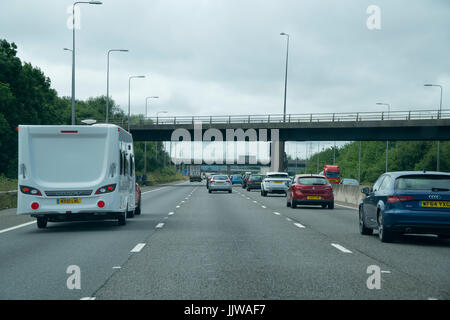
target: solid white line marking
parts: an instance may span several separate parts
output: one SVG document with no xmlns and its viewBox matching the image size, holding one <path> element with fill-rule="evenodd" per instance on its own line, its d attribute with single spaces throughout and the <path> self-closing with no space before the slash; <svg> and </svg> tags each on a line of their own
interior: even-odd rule
<svg viewBox="0 0 450 320">
<path fill-rule="evenodd" d="M 30 221 L 32 222 L 29 222 L 22 224 L 12 227 L 6 229 L 0 230 L 0 234 L 3 233 L 17 229 L 33 224 L 37 223 L 34 221 Z"/>
<path fill-rule="evenodd" d="M 177 204 L 176 208 L 180 208 L 179 204 L 178 206 Z"/>
<path fill-rule="evenodd" d="M 168 215 L 170 216 L 174 214 L 174 212 L 169 212 Z"/>
<path fill-rule="evenodd" d="M 439 298 L 429 297 L 428 300 L 433 301 L 437 301 L 438 299 Z"/>
<path fill-rule="evenodd" d="M 140 243 L 136 245 L 131 251 L 131 252 L 136 253 L 136 252 L 140 252 L 146 244 L 144 243 Z"/>
<path fill-rule="evenodd" d="M 290 218 L 286 218 L 287 221 L 291 222 L 292 220 Z"/>
<path fill-rule="evenodd" d="M 257 203 L 257 201 L 253 201 L 253 203 Z"/>
<path fill-rule="evenodd" d="M 121 269 L 121 266 L 114 266 L 113 269 Z"/>
<path fill-rule="evenodd" d="M 94 297 L 84 297 L 79 300 L 96 300 L 96 298 Z"/>
<path fill-rule="evenodd" d="M 155 227 L 158 228 L 162 228 L 164 225 L 164 223 L 160 223 Z"/>
<path fill-rule="evenodd" d="M 161 190 L 168 188 L 169 187 L 164 187 L 160 188 L 144 192 L 140 193 L 143 194 L 149 193 Z"/>
<path fill-rule="evenodd" d="M 299 228 L 304 228 L 306 227 L 299 223 L 295 223 L 293 224 Z"/>
<path fill-rule="evenodd" d="M 351 253 L 353 252 L 349 250 L 342 246 L 338 244 L 332 243 L 331 245 L 337 249 L 345 253 Z"/>
<path fill-rule="evenodd" d="M 280 216 L 280 213 L 277 212 L 273 212 L 273 214 Z"/>
</svg>

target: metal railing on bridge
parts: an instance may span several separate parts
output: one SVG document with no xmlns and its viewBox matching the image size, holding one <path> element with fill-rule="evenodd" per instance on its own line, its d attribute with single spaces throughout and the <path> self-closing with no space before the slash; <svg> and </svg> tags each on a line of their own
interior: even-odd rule
<svg viewBox="0 0 450 320">
<path fill-rule="evenodd" d="M 425 110 L 403 111 L 379 112 L 357 112 L 335 113 L 322 113 L 300 114 L 287 114 L 284 122 L 282 114 L 254 115 L 235 115 L 213 116 L 175 116 L 153 117 L 137 119 L 133 119 L 129 122 L 132 126 L 161 125 L 190 125 L 200 121 L 203 124 L 235 124 L 258 123 L 294 123 L 341 122 L 352 121 L 360 122 L 364 121 L 407 120 L 425 120 L 450 119 L 450 109 L 444 110 Z M 121 121 L 115 121 L 114 123 L 122 126 L 127 124 L 126 117 Z"/>
</svg>

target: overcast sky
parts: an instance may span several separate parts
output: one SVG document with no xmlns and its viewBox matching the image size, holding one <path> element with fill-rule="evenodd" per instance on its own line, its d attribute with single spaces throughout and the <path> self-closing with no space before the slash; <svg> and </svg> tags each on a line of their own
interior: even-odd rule
<svg viewBox="0 0 450 320">
<path fill-rule="evenodd" d="M 144 113 L 145 96 L 159 95 L 160 99 L 150 101 L 149 116 L 154 116 L 157 111 L 167 110 L 170 115 L 278 114 L 283 112 L 284 77 L 286 46 L 286 37 L 280 36 L 280 32 L 290 33 L 287 113 L 370 111 L 384 111 L 384 107 L 375 105 L 376 101 L 390 103 L 393 110 L 435 109 L 439 108 L 439 88 L 424 88 L 423 83 L 438 83 L 444 86 L 444 108 L 450 104 L 450 0 L 383 1 L 379 0 L 300 1 L 270 0 L 103 0 L 103 5 L 81 5 L 81 28 L 76 31 L 76 98 L 81 99 L 106 94 L 106 51 L 117 48 L 129 49 L 130 53 L 113 53 L 111 57 L 110 94 L 122 108 L 127 109 L 129 76 L 142 74 L 148 77 L 132 81 L 132 113 Z M 72 47 L 72 32 L 67 26 L 70 16 L 68 9 L 74 1 L 58 0 L 0 0 L 0 37 L 17 44 L 19 57 L 43 70 L 60 96 L 71 96 L 71 53 L 62 49 Z M 366 23 L 369 16 L 366 11 L 370 5 L 377 5 L 381 10 L 381 30 L 368 30 Z"/>
</svg>

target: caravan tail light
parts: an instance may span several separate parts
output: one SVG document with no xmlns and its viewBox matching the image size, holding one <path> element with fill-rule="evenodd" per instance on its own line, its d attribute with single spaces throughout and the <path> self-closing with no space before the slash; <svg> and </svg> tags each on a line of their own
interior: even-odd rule
<svg viewBox="0 0 450 320">
<path fill-rule="evenodd" d="M 95 194 L 102 194 L 109 193 L 114 191 L 116 187 L 116 184 L 112 184 L 110 185 L 104 186 L 98 189 Z"/>
<path fill-rule="evenodd" d="M 39 209 L 39 203 L 35 202 L 34 201 L 31 205 L 31 207 L 34 211 L 35 210 Z"/>
<path fill-rule="evenodd" d="M 38 189 L 26 186 L 20 186 L 20 189 L 22 193 L 30 195 L 38 196 L 42 196 L 41 192 Z"/>
<path fill-rule="evenodd" d="M 97 204 L 98 207 L 100 208 L 104 208 L 105 204 L 105 202 L 103 201 L 99 201 Z"/>
</svg>

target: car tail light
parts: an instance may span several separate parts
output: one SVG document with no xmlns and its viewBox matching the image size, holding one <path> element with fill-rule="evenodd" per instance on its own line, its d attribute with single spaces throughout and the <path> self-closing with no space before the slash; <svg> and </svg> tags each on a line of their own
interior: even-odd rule
<svg viewBox="0 0 450 320">
<path fill-rule="evenodd" d="M 112 184 L 110 185 L 104 186 L 98 189 L 95 194 L 104 194 L 109 193 L 114 191 L 116 187 L 116 184 Z"/>
<path fill-rule="evenodd" d="M 104 208 L 105 204 L 105 202 L 103 201 L 99 201 L 97 204 L 98 207 L 100 208 Z"/>
<path fill-rule="evenodd" d="M 210 180 L 210 183 L 215 183 L 215 181 L 214 180 Z"/>
<path fill-rule="evenodd" d="M 38 189 L 26 186 L 20 186 L 20 189 L 22 193 L 30 195 L 38 196 L 42 196 L 41 192 Z"/>
<path fill-rule="evenodd" d="M 225 181 L 228 183 L 231 183 L 231 181 L 229 180 Z"/>
<path fill-rule="evenodd" d="M 251 184 L 252 182 L 252 180 L 247 180 L 249 181 L 247 182 Z"/>
<path fill-rule="evenodd" d="M 34 211 L 35 210 L 39 209 L 39 203 L 35 202 L 34 201 L 31 205 L 31 207 Z"/>
<path fill-rule="evenodd" d="M 413 196 L 404 196 L 392 195 L 387 197 L 387 202 L 390 203 L 397 203 L 402 202 L 415 200 Z"/>
</svg>

